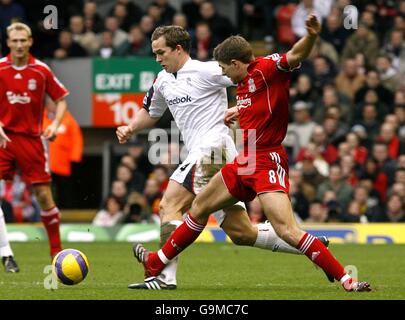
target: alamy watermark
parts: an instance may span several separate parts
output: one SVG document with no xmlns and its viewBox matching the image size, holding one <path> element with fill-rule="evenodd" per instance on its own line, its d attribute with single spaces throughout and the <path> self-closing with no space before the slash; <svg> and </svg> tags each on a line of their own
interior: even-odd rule
<svg viewBox="0 0 405 320">
<path fill-rule="evenodd" d="M 358 15 L 359 15 L 357 7 L 353 5 L 348 5 L 344 7 L 343 14 L 344 18 L 343 20 L 343 24 L 344 28 L 349 30 L 352 29 L 358 29 Z"/>
<path fill-rule="evenodd" d="M 58 281 L 57 277 L 53 271 L 53 266 L 51 265 L 46 265 L 43 270 L 43 273 L 46 275 L 43 282 L 44 289 L 50 290 L 54 290 L 58 289 Z"/>
<path fill-rule="evenodd" d="M 58 29 L 58 10 L 56 6 L 54 5 L 47 5 L 46 7 L 45 5 L 43 12 L 45 14 L 49 14 L 44 18 L 43 23 L 44 29 L 48 30 L 53 29 Z"/>
</svg>

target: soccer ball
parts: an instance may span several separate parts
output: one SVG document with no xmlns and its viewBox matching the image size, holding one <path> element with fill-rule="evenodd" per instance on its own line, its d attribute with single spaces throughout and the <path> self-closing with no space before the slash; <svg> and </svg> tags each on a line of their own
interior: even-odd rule
<svg viewBox="0 0 405 320">
<path fill-rule="evenodd" d="M 86 276 L 88 272 L 89 266 L 88 260 L 86 256 L 80 251 L 75 249 L 65 249 L 58 253 L 54 258 L 52 262 L 52 266 L 53 272 L 60 282 L 66 285 L 72 285 L 80 283 Z"/>
</svg>

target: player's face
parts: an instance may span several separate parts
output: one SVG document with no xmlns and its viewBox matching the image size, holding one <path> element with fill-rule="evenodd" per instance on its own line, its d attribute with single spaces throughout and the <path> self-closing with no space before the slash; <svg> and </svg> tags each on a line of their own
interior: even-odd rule
<svg viewBox="0 0 405 320">
<path fill-rule="evenodd" d="M 219 62 L 219 64 L 222 70 L 223 75 L 224 75 L 230 78 L 233 83 L 236 84 L 240 82 L 244 77 L 241 73 L 240 67 L 236 61 L 232 59 L 231 64 L 226 64 L 222 62 Z"/>
<path fill-rule="evenodd" d="M 161 65 L 163 69 L 170 73 L 176 73 L 180 68 L 180 60 L 182 51 L 180 46 L 177 48 L 173 49 L 167 46 L 165 37 L 163 36 L 152 42 L 152 50 L 156 57 L 156 61 Z"/>
<path fill-rule="evenodd" d="M 12 31 L 11 31 L 9 36 L 7 40 L 7 44 L 10 49 L 10 52 L 13 59 L 22 59 L 27 57 L 29 53 L 29 50 L 32 45 L 32 38 L 28 36 L 28 33 L 24 30 L 14 30 Z"/>
</svg>

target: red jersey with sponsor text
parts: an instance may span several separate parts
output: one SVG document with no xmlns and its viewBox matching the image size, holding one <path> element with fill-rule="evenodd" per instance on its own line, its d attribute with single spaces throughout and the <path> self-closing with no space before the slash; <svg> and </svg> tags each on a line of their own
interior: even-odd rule
<svg viewBox="0 0 405 320">
<path fill-rule="evenodd" d="M 17 67 L 13 65 L 10 54 L 7 57 L 0 59 L 0 121 L 3 123 L 5 132 L 21 133 L 33 136 L 39 136 L 42 132 L 42 125 L 45 97 L 47 93 L 54 101 L 59 100 L 69 94 L 67 89 L 61 84 L 47 65 L 30 55 L 26 66 L 21 67 Z"/>
<path fill-rule="evenodd" d="M 277 54 L 273 54 L 265 57 L 259 57 L 248 65 L 248 75 L 238 84 L 237 91 L 237 105 L 239 109 L 239 116 L 240 126 L 244 131 L 244 140 L 245 152 L 248 145 L 248 139 L 250 135 L 250 143 L 255 142 L 257 152 L 265 151 L 281 144 L 285 137 L 288 124 L 288 115 L 289 89 L 291 74 L 286 58 L 286 54 L 281 55 Z M 255 137 L 252 135 L 254 131 L 247 130 L 255 130 Z"/>
</svg>

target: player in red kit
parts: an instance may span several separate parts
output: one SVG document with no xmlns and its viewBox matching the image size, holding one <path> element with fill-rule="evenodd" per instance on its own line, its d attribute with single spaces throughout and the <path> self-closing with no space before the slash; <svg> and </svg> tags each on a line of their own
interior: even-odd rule
<svg viewBox="0 0 405 320">
<path fill-rule="evenodd" d="M 229 37 L 214 50 L 214 57 L 219 63 L 223 71 L 237 86 L 237 106 L 229 109 L 225 116 L 225 123 L 239 117 L 240 126 L 244 131 L 244 149 L 233 162 L 224 166 L 220 172 L 214 176 L 206 187 L 195 199 L 186 218 L 158 252 L 150 252 L 139 243 L 135 250 L 138 260 L 144 264 L 145 276 L 150 277 L 158 275 L 163 268 L 183 250 L 197 239 L 207 223 L 210 213 L 233 204 L 237 201 L 252 201 L 257 195 L 265 213 L 280 238 L 299 250 L 329 275 L 340 281 L 345 291 L 371 291 L 369 283 L 358 281 L 346 273 L 343 267 L 322 243 L 318 239 L 301 229 L 295 220 L 288 194 L 289 189 L 288 178 L 288 162 L 287 155 L 281 144 L 286 134 L 288 123 L 288 105 L 291 70 L 298 67 L 310 53 L 321 28 L 316 16 L 312 15 L 306 20 L 307 34 L 301 39 L 285 54 L 254 58 L 251 46 L 245 39 L 239 36 Z"/>
<path fill-rule="evenodd" d="M 0 60 L 0 179 L 11 180 L 18 168 L 24 181 L 31 186 L 41 208 L 41 218 L 47 232 L 50 245 L 50 253 L 52 257 L 62 250 L 59 230 L 60 220 L 60 214 L 53 199 L 50 185 L 51 181 L 45 140 L 52 140 L 56 137 L 56 133 L 68 104 L 64 99 L 69 93 L 65 87 L 60 83 L 46 64 L 34 58 L 29 52 L 33 42 L 30 28 L 22 23 L 13 23 L 7 29 L 7 44 L 10 49 L 10 54 Z M 50 96 L 57 104 L 55 120 L 42 132 L 42 122 L 46 94 Z"/>
</svg>

